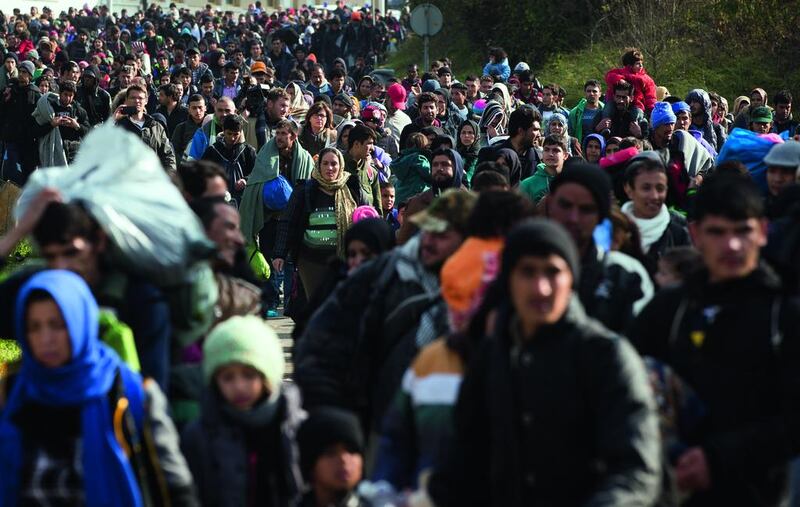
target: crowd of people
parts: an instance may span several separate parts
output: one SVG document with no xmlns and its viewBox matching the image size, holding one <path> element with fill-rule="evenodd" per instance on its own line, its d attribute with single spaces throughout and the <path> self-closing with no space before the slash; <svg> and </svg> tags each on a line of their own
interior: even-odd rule
<svg viewBox="0 0 800 507">
<path fill-rule="evenodd" d="M 0 279 L 0 337 L 15 338 L 23 353 L 0 382 L 0 505 L 171 505 L 305 507 L 596 505 L 678 506 L 800 505 L 800 335 L 800 184 L 800 135 L 790 92 L 755 89 L 733 101 L 703 89 L 669 91 L 647 74 L 641 50 L 624 49 L 619 67 L 586 79 L 580 100 L 568 110 L 562 86 L 541 82 L 524 61 L 511 66 L 503 48 L 490 48 L 482 75 L 463 75 L 447 57 L 398 75 L 377 66 L 406 35 L 407 13 L 400 17 L 339 2 L 334 6 L 269 12 L 257 1 L 244 14 L 175 8 L 113 13 L 106 8 L 0 13 L 0 124 L 2 192 L 21 193 L 15 224 L 0 236 L 0 264 L 21 240 L 31 238 L 38 256 Z M 281 314 L 294 320 L 290 373 L 282 343 L 269 323 Z"/>
</svg>

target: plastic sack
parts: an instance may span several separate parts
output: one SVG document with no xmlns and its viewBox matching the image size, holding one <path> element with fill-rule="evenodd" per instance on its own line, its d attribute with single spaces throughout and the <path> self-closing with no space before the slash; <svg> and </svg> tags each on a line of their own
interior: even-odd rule
<svg viewBox="0 0 800 507">
<path fill-rule="evenodd" d="M 286 207 L 293 190 L 288 180 L 283 175 L 278 175 L 277 177 L 263 184 L 262 196 L 264 205 L 271 210 L 276 211 L 281 211 Z"/>
<path fill-rule="evenodd" d="M 716 159 L 716 165 L 729 160 L 738 160 L 746 166 L 751 176 L 763 192 L 767 192 L 766 172 L 767 168 L 762 160 L 777 142 L 775 137 L 765 137 L 748 130 L 737 128 L 731 132 Z"/>
<path fill-rule="evenodd" d="M 249 244 L 246 248 L 246 252 L 249 260 L 249 264 L 254 274 L 259 280 L 266 281 L 269 279 L 271 272 L 268 262 L 264 256 L 255 244 Z"/>
<path fill-rule="evenodd" d="M 80 202 L 99 224 L 109 238 L 113 263 L 129 273 L 140 276 L 162 287 L 184 284 L 191 265 L 198 260 L 210 258 L 215 247 L 207 238 L 200 221 L 192 211 L 177 188 L 173 185 L 155 153 L 134 135 L 109 123 L 94 130 L 83 140 L 75 161 L 68 169 L 57 167 L 40 169 L 34 172 L 24 187 L 15 211 L 17 219 L 24 214 L 31 201 L 44 187 L 58 188 L 66 202 Z"/>
</svg>

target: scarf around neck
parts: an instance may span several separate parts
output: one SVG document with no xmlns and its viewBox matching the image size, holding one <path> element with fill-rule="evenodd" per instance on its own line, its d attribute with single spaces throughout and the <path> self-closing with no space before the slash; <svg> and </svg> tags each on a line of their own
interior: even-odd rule
<svg viewBox="0 0 800 507">
<path fill-rule="evenodd" d="M 48 270 L 34 275 L 21 289 L 17 297 L 15 311 L 17 340 L 22 349 L 22 366 L 0 420 L 0 489 L 0 505 L 16 505 L 24 452 L 21 432 L 12 418 L 25 404 L 32 403 L 48 406 L 78 406 L 81 414 L 81 446 L 85 497 L 87 507 L 112 506 L 137 507 L 143 504 L 141 493 L 132 466 L 116 438 L 112 422 L 108 393 L 113 387 L 117 375 L 136 375 L 125 368 L 118 357 L 99 341 L 99 312 L 97 304 L 86 283 L 76 273 L 60 270 Z M 67 364 L 54 368 L 45 367 L 34 358 L 26 339 L 25 324 L 27 302 L 32 292 L 41 290 L 48 293 L 55 301 L 61 313 L 69 335 L 72 357 Z"/>
<path fill-rule="evenodd" d="M 661 238 L 670 222 L 670 214 L 666 205 L 662 204 L 660 211 L 654 218 L 650 219 L 639 218 L 634 215 L 633 206 L 633 201 L 624 203 L 621 210 L 633 220 L 639 230 L 641 238 L 641 244 L 644 254 L 648 253 L 651 246 Z"/>
<path fill-rule="evenodd" d="M 356 203 L 346 183 L 352 174 L 344 170 L 344 162 L 343 157 L 339 153 L 340 172 L 336 180 L 330 181 L 323 178 L 319 170 L 319 161 L 312 172 L 311 176 L 319 185 L 322 190 L 334 195 L 337 232 L 337 254 L 340 258 L 344 259 L 344 238 L 347 230 L 352 222 L 352 216 L 356 207 Z"/>
</svg>

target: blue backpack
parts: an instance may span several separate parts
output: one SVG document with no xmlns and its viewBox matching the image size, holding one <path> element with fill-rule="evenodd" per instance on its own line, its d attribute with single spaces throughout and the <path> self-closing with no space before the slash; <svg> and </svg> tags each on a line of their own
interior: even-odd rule
<svg viewBox="0 0 800 507">
<path fill-rule="evenodd" d="M 276 211 L 280 211 L 284 209 L 288 203 L 292 193 L 292 187 L 288 180 L 283 175 L 278 175 L 277 177 L 263 184 L 262 196 L 264 205 L 271 210 Z"/>
</svg>

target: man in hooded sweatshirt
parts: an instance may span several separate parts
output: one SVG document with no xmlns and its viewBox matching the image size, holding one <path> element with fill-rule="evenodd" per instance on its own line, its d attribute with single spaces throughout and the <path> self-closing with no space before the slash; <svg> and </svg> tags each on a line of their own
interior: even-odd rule
<svg viewBox="0 0 800 507">
<path fill-rule="evenodd" d="M 687 95 L 685 102 L 688 103 L 691 109 L 692 122 L 688 130 L 701 131 L 703 139 L 718 153 L 721 151 L 727 136 L 725 129 L 719 124 L 713 123 L 711 112 L 711 102 L 709 94 L 705 90 L 699 89 L 693 89 Z"/>
<path fill-rule="evenodd" d="M 87 112 L 89 124 L 93 127 L 105 121 L 109 118 L 111 110 L 111 98 L 108 92 L 98 86 L 97 72 L 93 66 L 85 69 L 81 77 L 81 83 L 77 89 L 76 100 L 83 108 Z"/>
<path fill-rule="evenodd" d="M 401 245 L 407 242 L 418 230 L 417 226 L 409 220 L 405 219 L 426 208 L 432 203 L 434 199 L 448 189 L 465 189 L 462 183 L 464 176 L 463 160 L 456 150 L 444 148 L 433 152 L 431 156 L 431 175 L 432 183 L 431 188 L 409 199 L 406 207 L 403 211 L 404 218 L 403 223 L 397 233 L 397 243 Z"/>
</svg>

